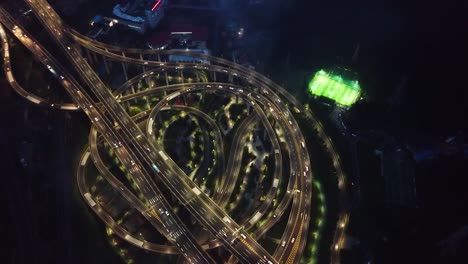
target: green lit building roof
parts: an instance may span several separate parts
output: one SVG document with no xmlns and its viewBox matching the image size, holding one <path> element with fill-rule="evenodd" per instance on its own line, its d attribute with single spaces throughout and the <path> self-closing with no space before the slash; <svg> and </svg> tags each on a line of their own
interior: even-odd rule
<svg viewBox="0 0 468 264">
<path fill-rule="evenodd" d="M 334 100 L 337 104 L 346 106 L 350 106 L 355 103 L 358 99 L 360 95 L 360 86 L 356 80 L 349 80 L 343 79 L 340 75 L 336 75 L 328 73 L 323 70 L 319 70 L 315 75 L 309 83 L 309 91 L 314 95 L 319 96 L 323 96 Z"/>
</svg>

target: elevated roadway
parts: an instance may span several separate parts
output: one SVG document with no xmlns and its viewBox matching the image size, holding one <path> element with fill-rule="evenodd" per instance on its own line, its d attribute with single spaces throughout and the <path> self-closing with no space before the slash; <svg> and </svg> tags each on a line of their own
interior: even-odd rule
<svg viewBox="0 0 468 264">
<path fill-rule="evenodd" d="M 4 72 L 8 82 L 15 92 L 22 97 L 33 104 L 49 108 L 64 110 L 69 111 L 75 111 L 79 110 L 77 104 L 73 103 L 67 103 L 51 102 L 44 98 L 29 92 L 26 90 L 17 82 L 12 69 L 11 62 L 9 39 L 2 25 L 0 23 L 0 37 L 2 40 L 3 62 L 3 66 Z"/>
<path fill-rule="evenodd" d="M 165 212 L 171 212 L 169 205 L 164 200 L 151 178 L 157 176 L 201 224 L 241 262 L 248 263 L 298 263 L 305 246 L 310 214 L 311 182 L 311 168 L 307 151 L 304 145 L 304 139 L 297 124 L 283 99 L 294 108 L 297 113 L 301 113 L 315 123 L 319 136 L 324 142 L 333 159 L 333 165 L 338 175 L 338 186 L 344 197 L 346 193 L 345 177 L 340 164 L 339 158 L 330 140 L 324 133 L 320 122 L 292 96 L 287 91 L 262 75 L 226 60 L 200 54 L 193 54 L 181 51 L 158 51 L 122 48 L 97 42 L 83 36 L 66 26 L 48 4 L 42 0 L 26 0 L 32 9 L 56 40 L 77 70 L 80 76 L 98 98 L 100 102 L 93 102 L 91 98 L 63 68 L 53 63 L 53 58 L 47 54 L 42 60 L 44 64 L 51 66 L 56 76 L 78 104 L 90 118 L 95 127 L 110 144 L 116 147 L 116 154 L 135 179 L 140 182 L 139 187 L 145 194 L 147 201 L 158 201 L 151 205 L 147 215 L 149 219 L 155 218 L 154 225 L 159 232 L 163 223 L 173 223 L 172 228 L 166 232 L 169 241 L 176 242 L 172 235 L 182 233 L 183 239 L 179 240 L 185 247 L 177 247 L 180 253 L 190 244 L 186 259 L 193 262 L 206 263 L 213 261 L 203 250 L 207 246 L 200 246 L 173 214 L 167 219 L 164 213 L 158 213 L 156 209 L 161 209 Z M 202 70 L 230 76 L 245 85 L 235 86 L 231 84 L 209 83 L 197 84 L 200 90 L 218 90 L 242 96 L 257 110 L 272 141 L 278 140 L 265 113 L 276 121 L 283 131 L 291 164 L 287 192 L 271 215 L 251 236 L 232 220 L 222 208 L 232 192 L 230 180 L 234 179 L 232 174 L 227 174 L 226 181 L 219 185 L 215 194 L 215 199 L 211 199 L 198 189 L 157 144 L 153 145 L 117 102 L 114 97 L 89 66 L 76 49 L 69 37 L 84 47 L 116 61 L 136 64 L 159 71 L 169 70 L 173 71 Z M 292 199 L 291 210 L 281 244 L 271 256 L 255 241 L 277 222 L 289 206 Z M 349 214 L 343 205 L 334 239 L 332 263 L 339 263 L 339 250 L 342 246 Z M 171 54 L 189 55 L 209 61 L 211 65 L 163 62 L 162 58 Z M 24 38 L 22 31 L 14 33 L 18 27 L 13 19 L 0 18 L 1 23 L 10 25 L 10 31 L 36 55 L 38 45 L 30 38 Z M 268 210 L 276 192 L 270 187 L 268 199 L 248 222 L 243 225 L 246 230 L 262 217 Z M 184 85 L 173 90 L 186 91 L 196 86 Z M 281 172 L 281 166 L 275 166 L 275 179 L 279 179 Z M 231 166 L 233 171 L 239 165 L 239 161 L 233 160 Z M 155 172 L 152 165 L 156 165 L 159 171 Z M 118 125 L 122 129 L 115 129 L 114 124 Z M 155 56 L 159 60 L 152 60 Z M 153 74 L 149 71 L 144 74 Z"/>
<path fill-rule="evenodd" d="M 54 76 L 59 79 L 63 86 L 70 94 L 74 100 L 84 111 L 90 118 L 93 124 L 100 130 L 102 134 L 111 145 L 118 147 L 116 153 L 123 163 L 129 167 L 133 166 L 133 162 L 128 151 L 129 148 L 123 146 L 123 139 L 116 134 L 113 129 L 113 123 L 104 115 L 99 110 L 98 106 L 87 93 L 67 71 L 47 52 L 25 31 L 17 24 L 14 21 L 4 9 L 0 7 L 0 21 L 29 49 L 35 54 L 37 59 L 44 64 L 54 69 Z M 187 248 L 186 257 L 196 263 L 214 263 L 202 248 L 198 245 L 193 237 L 180 220 L 176 220 L 174 214 L 166 214 L 171 208 L 167 206 L 163 207 L 164 203 L 164 198 L 159 194 L 158 204 L 150 207 L 147 211 L 147 215 L 155 220 L 151 221 L 155 226 L 159 222 L 165 221 L 166 225 L 175 228 L 169 233 L 174 234 L 178 234 L 177 236 L 169 235 L 168 240 L 177 244 L 177 239 L 181 240 L 179 249 L 182 253 Z M 154 183 L 150 181 L 146 181 L 142 190 L 148 192 L 153 192 L 157 191 Z M 133 174 L 141 178 L 142 171 L 139 169 L 135 169 Z M 164 213 L 156 213 L 157 205 Z M 154 195 L 150 197 L 156 197 L 156 193 Z"/>
<path fill-rule="evenodd" d="M 164 184 L 209 231 L 220 240 L 221 240 L 228 250 L 240 260 L 247 263 L 277 263 L 256 241 L 246 234 L 237 231 L 241 228 L 206 195 L 199 191 L 197 187 L 173 161 L 158 147 L 149 143 L 146 137 L 119 104 L 75 48 L 72 42 L 65 37 L 63 23 L 46 1 L 40 0 L 27 0 L 28 4 L 39 19 L 60 46 L 74 66 L 80 76 L 98 98 L 106 110 L 120 126 L 123 138 L 135 151 L 129 156 L 144 163 L 143 168 L 149 173 L 155 166 L 159 167 L 154 174 L 161 179 Z M 149 200 L 156 199 L 157 195 L 149 196 L 152 194 L 149 189 L 145 195 Z M 230 234 L 224 238 L 218 231 L 224 229 Z M 134 166 L 124 163 L 130 172 Z M 150 178 L 142 176 L 142 180 L 149 182 Z"/>
</svg>

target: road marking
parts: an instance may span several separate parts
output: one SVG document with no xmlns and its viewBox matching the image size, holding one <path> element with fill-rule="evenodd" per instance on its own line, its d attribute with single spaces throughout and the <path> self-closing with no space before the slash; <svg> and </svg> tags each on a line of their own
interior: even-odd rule
<svg viewBox="0 0 468 264">
<path fill-rule="evenodd" d="M 180 95 L 180 92 L 176 92 L 176 93 L 170 95 L 165 99 L 168 101 L 169 101 L 176 97 Z"/>
<path fill-rule="evenodd" d="M 153 119 L 151 118 L 148 122 L 148 131 L 151 136 L 153 129 Z"/>
<path fill-rule="evenodd" d="M 142 246 L 144 242 L 140 240 L 136 239 L 133 237 L 127 234 L 124 238 L 128 241 L 140 247 L 142 247 Z"/>
<path fill-rule="evenodd" d="M 92 198 L 90 193 L 88 192 L 89 193 L 85 193 L 84 196 L 92 208 L 93 207 L 96 205 L 96 204 Z"/>
<path fill-rule="evenodd" d="M 168 158 L 166 154 L 162 151 L 157 152 L 159 153 L 162 158 L 166 161 Z"/>
<path fill-rule="evenodd" d="M 248 222 L 253 225 L 262 215 L 262 213 L 258 212 L 254 215 L 254 217 Z"/>
<path fill-rule="evenodd" d="M 7 71 L 7 78 L 10 82 L 14 82 L 15 80 L 13 76 L 11 71 Z"/>
<path fill-rule="evenodd" d="M 159 199 L 158 195 L 154 196 L 153 198 L 149 199 L 149 201 L 150 205 L 157 204 L 155 203 L 159 201 Z"/>
<path fill-rule="evenodd" d="M 90 152 L 86 152 L 85 155 L 84 155 L 80 165 L 83 166 L 86 164 L 87 160 L 89 157 L 91 153 Z"/>
<path fill-rule="evenodd" d="M 277 187 L 279 183 L 279 179 L 274 179 L 273 183 L 273 187 L 276 188 Z"/>
<path fill-rule="evenodd" d="M 78 108 L 77 106 L 71 105 L 63 105 L 59 108 L 66 110 L 77 110 Z"/>
<path fill-rule="evenodd" d="M 41 101 L 29 95 L 26 97 L 26 98 L 34 103 L 39 104 L 41 103 Z"/>
<path fill-rule="evenodd" d="M 195 193 L 197 196 L 202 192 L 196 187 L 192 188 L 192 191 L 195 192 Z"/>
</svg>

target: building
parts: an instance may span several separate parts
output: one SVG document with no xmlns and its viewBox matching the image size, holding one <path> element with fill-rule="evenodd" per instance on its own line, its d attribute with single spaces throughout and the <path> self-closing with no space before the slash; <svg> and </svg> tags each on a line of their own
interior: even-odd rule
<svg viewBox="0 0 468 264">
<path fill-rule="evenodd" d="M 164 16 L 164 9 L 168 0 L 126 0 L 114 6 L 112 11 L 113 15 L 119 19 L 119 23 L 125 25 L 134 30 L 140 33 L 145 33 L 148 29 L 152 29 L 156 27 Z"/>
</svg>

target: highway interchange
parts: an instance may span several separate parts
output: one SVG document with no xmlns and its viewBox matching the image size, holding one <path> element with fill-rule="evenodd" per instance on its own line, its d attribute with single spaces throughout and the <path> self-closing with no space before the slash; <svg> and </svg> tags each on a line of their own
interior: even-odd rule
<svg viewBox="0 0 468 264">
<path fill-rule="evenodd" d="M 118 235 L 136 246 L 156 252 L 183 255 L 187 261 L 194 263 L 215 263 L 206 250 L 223 245 L 233 256 L 229 262 L 256 263 L 299 263 L 307 240 L 310 212 L 312 168 L 302 133 L 289 108 L 298 113 L 309 113 L 299 102 L 282 88 L 261 75 L 225 60 L 202 55 L 194 55 L 210 62 L 210 64 L 186 63 L 171 63 L 163 60 L 169 54 L 187 54 L 183 52 L 125 49 L 90 40 L 66 26 L 45 0 L 28 0 L 27 3 L 63 51 L 88 89 L 84 89 L 82 85 L 4 9 L 0 9 L 1 22 L 8 29 L 44 64 L 70 94 L 76 104 L 49 105 L 64 110 L 83 110 L 94 124 L 90 136 L 90 148 L 83 154 L 77 176 L 80 190 L 92 209 Z M 255 111 L 251 118 L 246 120 L 236 134 L 226 170 L 212 197 L 205 194 L 175 163 L 153 139 L 151 122 L 147 122 L 146 132 L 141 131 L 136 121 L 143 120 L 154 120 L 159 112 L 167 108 L 171 101 L 184 94 L 201 91 L 215 91 L 238 96 Z M 251 217 L 237 224 L 224 209 L 232 193 L 240 168 L 239 160 L 243 142 L 242 137 L 255 120 L 253 116 L 264 125 L 274 150 L 275 166 L 272 183 L 265 199 Z M 171 246 L 159 245 L 137 239 L 124 229 L 118 226 L 91 196 L 85 185 L 82 168 L 90 156 L 101 174 L 170 242 Z M 112 94 L 81 54 L 77 44 L 112 60 L 140 65 L 149 70 L 131 79 Z M 160 86 L 132 94 L 126 92 L 133 84 L 152 75 L 177 70 L 181 71 L 202 70 L 235 79 L 236 83 L 213 82 Z M 97 144 L 101 137 L 113 147 L 118 158 L 131 174 L 145 198 L 143 202 L 138 198 L 112 175 L 98 155 Z M 210 233 L 213 239 L 205 244 L 200 244 L 174 212 L 154 181 L 155 176 L 172 193 Z M 152 110 L 133 117 L 129 116 L 121 103 L 149 94 L 169 92 Z M 290 206 L 289 217 L 279 245 L 271 255 L 256 241 L 276 224 Z M 317 131 L 333 157 L 340 190 L 345 190 L 345 178 L 331 141 L 324 133 L 320 123 L 316 122 Z M 342 246 L 345 228 L 349 218 L 344 209 L 337 224 L 333 248 L 337 251 Z M 289 173 L 286 192 L 273 212 L 268 212 L 277 193 L 278 182 Z M 16 87 L 11 71 L 4 42 L 4 67 L 10 84 Z M 19 93 L 34 103 L 49 104 L 25 91 Z M 282 161 L 283 154 L 288 156 L 290 171 L 285 174 Z M 282 132 L 281 138 L 287 145 L 286 151 L 281 149 L 276 129 Z M 265 222 L 253 232 L 249 230 L 266 215 Z M 339 263 L 339 255 L 332 254 L 332 263 Z M 5 41 L 5 33 L 1 27 L 0 34 Z M 186 109 L 194 114 L 198 110 Z M 218 133 L 216 139 L 222 142 Z"/>
</svg>

